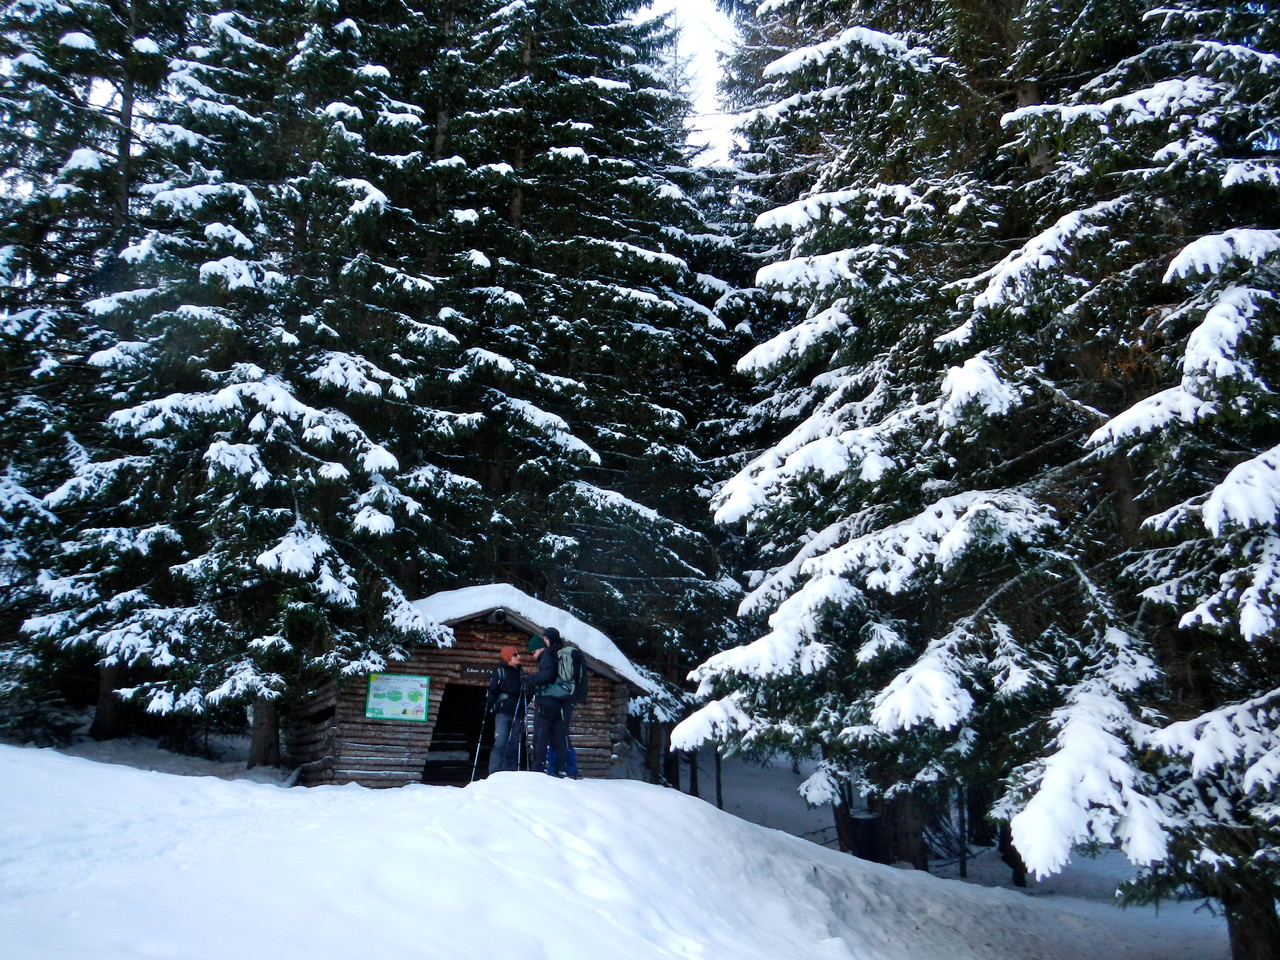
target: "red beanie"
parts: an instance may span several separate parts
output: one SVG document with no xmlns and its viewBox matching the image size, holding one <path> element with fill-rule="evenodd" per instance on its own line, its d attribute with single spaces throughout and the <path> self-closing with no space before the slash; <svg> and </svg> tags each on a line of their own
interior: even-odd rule
<svg viewBox="0 0 1280 960">
<path fill-rule="evenodd" d="M 511 664 L 514 657 L 519 652 L 517 647 L 511 646 L 503 646 L 500 651 L 500 655 L 503 661 L 509 665 Z"/>
</svg>

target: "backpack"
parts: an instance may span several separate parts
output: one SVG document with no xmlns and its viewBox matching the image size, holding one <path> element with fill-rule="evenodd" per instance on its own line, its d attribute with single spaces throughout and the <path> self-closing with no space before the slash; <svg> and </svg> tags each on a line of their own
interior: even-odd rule
<svg viewBox="0 0 1280 960">
<path fill-rule="evenodd" d="M 565 643 L 557 652 L 557 678 L 543 689 L 543 695 L 558 699 L 569 700 L 575 703 L 582 703 L 587 699 L 589 687 L 588 673 L 585 661 L 578 649 L 571 644 Z"/>
</svg>

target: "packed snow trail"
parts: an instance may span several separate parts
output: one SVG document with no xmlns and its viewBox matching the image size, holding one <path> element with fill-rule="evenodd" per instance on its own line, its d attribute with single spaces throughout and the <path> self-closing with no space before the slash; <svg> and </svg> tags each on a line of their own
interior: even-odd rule
<svg viewBox="0 0 1280 960">
<path fill-rule="evenodd" d="M 500 774 L 464 789 L 426 786 L 377 791 L 354 786 L 287 789 L 270 784 L 154 773 L 31 749 L 0 747 L 0 939 L 7 960 L 138 960 L 267 960 L 411 956 L 443 960 L 646 960 L 732 957 L 736 960 L 1070 960 L 1106 956 L 1151 957 L 1103 924 L 1006 891 L 994 891 L 870 864 L 735 818 L 696 798 L 635 781 L 562 781 L 531 774 Z"/>
</svg>

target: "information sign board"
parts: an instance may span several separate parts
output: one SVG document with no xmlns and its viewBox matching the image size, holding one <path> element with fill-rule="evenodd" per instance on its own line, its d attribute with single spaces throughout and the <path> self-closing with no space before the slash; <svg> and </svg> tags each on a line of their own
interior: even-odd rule
<svg viewBox="0 0 1280 960">
<path fill-rule="evenodd" d="M 390 719 L 423 722 L 428 720 L 429 684 L 430 678 L 426 676 L 373 673 L 369 675 L 365 717 L 373 719 Z"/>
</svg>

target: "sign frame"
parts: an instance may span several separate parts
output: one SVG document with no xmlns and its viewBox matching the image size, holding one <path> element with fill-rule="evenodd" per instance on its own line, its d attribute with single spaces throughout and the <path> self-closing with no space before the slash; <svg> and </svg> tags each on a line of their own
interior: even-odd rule
<svg viewBox="0 0 1280 960">
<path fill-rule="evenodd" d="M 367 683 L 365 713 L 365 719 L 400 721 L 419 723 L 429 722 L 430 676 L 383 673 L 369 673 Z"/>
</svg>

